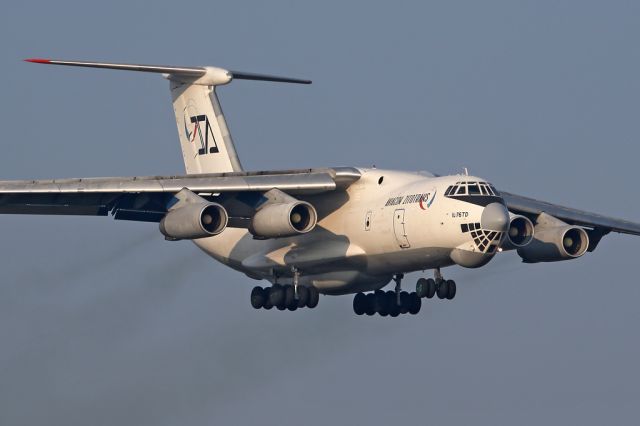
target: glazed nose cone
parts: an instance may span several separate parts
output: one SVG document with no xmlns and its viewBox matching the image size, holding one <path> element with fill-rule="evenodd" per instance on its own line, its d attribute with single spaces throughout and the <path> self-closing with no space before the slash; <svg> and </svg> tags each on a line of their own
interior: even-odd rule
<svg viewBox="0 0 640 426">
<path fill-rule="evenodd" d="M 506 232 L 509 225 L 509 214 L 507 208 L 503 204 L 497 203 L 491 203 L 484 208 L 481 217 L 481 226 L 483 230 L 488 230 L 502 232 Z"/>
</svg>

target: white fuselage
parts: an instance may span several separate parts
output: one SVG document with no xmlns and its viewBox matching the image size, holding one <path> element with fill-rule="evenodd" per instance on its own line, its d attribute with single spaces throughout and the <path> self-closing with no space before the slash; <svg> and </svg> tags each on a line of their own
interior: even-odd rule
<svg viewBox="0 0 640 426">
<path fill-rule="evenodd" d="M 470 196 L 455 197 L 445 196 L 445 192 L 458 182 L 485 182 L 477 177 L 459 175 L 438 177 L 425 173 L 414 173 L 374 169 L 359 169 L 362 174 L 361 178 L 345 190 L 300 198 L 314 205 L 320 217 L 314 231 L 294 237 L 261 240 L 255 239 L 246 229 L 228 228 L 218 236 L 194 240 L 201 249 L 219 261 L 256 279 L 276 280 L 281 283 L 291 282 L 292 268 L 300 270 L 300 284 L 313 285 L 326 294 L 343 294 L 377 289 L 387 284 L 394 274 L 443 267 L 457 264 L 468 267 L 479 267 L 491 260 L 504 237 L 504 215 L 509 215 L 500 197 L 483 193 L 474 198 Z M 488 204 L 498 205 L 499 229 L 493 227 L 485 211 Z"/>
</svg>

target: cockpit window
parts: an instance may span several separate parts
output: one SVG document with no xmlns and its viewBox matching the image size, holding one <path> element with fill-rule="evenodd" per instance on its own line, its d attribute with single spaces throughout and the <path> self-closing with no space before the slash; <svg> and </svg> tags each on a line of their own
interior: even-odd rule
<svg viewBox="0 0 640 426">
<path fill-rule="evenodd" d="M 495 187 L 487 182 L 479 181 L 481 182 L 473 181 L 468 182 L 456 182 L 456 184 L 448 187 L 445 192 L 445 196 L 462 196 L 466 195 L 475 196 L 499 196 L 499 194 Z"/>
</svg>

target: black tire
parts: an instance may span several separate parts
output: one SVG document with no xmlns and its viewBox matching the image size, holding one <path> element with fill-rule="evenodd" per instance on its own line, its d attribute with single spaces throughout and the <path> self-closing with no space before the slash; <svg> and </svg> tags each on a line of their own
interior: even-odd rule
<svg viewBox="0 0 640 426">
<path fill-rule="evenodd" d="M 365 313 L 366 307 L 366 295 L 363 293 L 358 293 L 354 296 L 353 303 L 353 309 L 355 314 L 358 315 L 362 315 Z"/>
<path fill-rule="evenodd" d="M 397 317 L 399 315 L 400 311 L 400 307 L 397 302 L 397 296 L 395 292 L 396 291 L 387 291 L 386 296 L 388 311 L 389 316 L 393 317 Z"/>
<path fill-rule="evenodd" d="M 367 293 L 365 297 L 365 314 L 369 316 L 371 316 L 375 314 L 375 295 L 372 293 Z"/>
<path fill-rule="evenodd" d="M 309 290 L 309 295 L 306 306 L 311 309 L 315 308 L 318 304 L 319 300 L 319 293 L 318 289 L 313 286 L 311 286 L 307 289 Z"/>
<path fill-rule="evenodd" d="M 389 311 L 389 316 L 394 317 L 394 318 L 400 315 L 400 307 L 396 304 L 391 307 Z"/>
<path fill-rule="evenodd" d="M 284 299 L 284 290 L 282 286 L 277 284 L 274 284 L 271 288 L 269 294 L 269 300 L 271 304 L 272 305 L 277 307 L 280 306 L 285 306 L 283 305 Z"/>
<path fill-rule="evenodd" d="M 306 306 L 309 299 L 309 290 L 306 286 L 300 285 L 298 287 L 298 297 L 297 304 L 298 308 L 302 308 Z"/>
<path fill-rule="evenodd" d="M 416 284 L 416 293 L 418 297 L 423 298 L 427 296 L 429 288 L 428 285 L 428 280 L 424 278 L 419 278 Z"/>
<path fill-rule="evenodd" d="M 431 279 L 427 279 L 427 292 L 426 297 L 429 299 L 433 298 L 436 292 L 436 285 L 435 280 L 430 278 Z"/>
<path fill-rule="evenodd" d="M 450 279 L 447 283 L 448 288 L 448 292 L 446 297 L 448 300 L 452 300 L 455 297 L 456 293 L 456 285 L 455 281 L 451 280 Z"/>
<path fill-rule="evenodd" d="M 443 280 L 442 280 L 437 287 L 437 295 L 439 299 L 444 299 L 447 297 L 448 293 L 448 285 L 447 281 Z"/>
<path fill-rule="evenodd" d="M 418 297 L 416 293 L 411 293 L 409 296 L 410 301 L 409 304 L 409 308 L 408 313 L 412 315 L 416 315 L 420 311 L 422 302 L 420 297 Z"/>
<path fill-rule="evenodd" d="M 264 299 L 263 309 L 268 310 L 272 309 L 273 307 L 273 305 L 270 300 L 270 295 L 271 289 L 269 288 L 265 288 L 264 291 L 264 295 L 265 301 Z"/>
<path fill-rule="evenodd" d="M 409 293 L 403 290 L 400 294 L 400 306 L 399 306 L 401 314 L 405 314 L 409 312 L 410 306 L 410 300 Z M 411 293 L 414 294 L 416 293 Z"/>
<path fill-rule="evenodd" d="M 299 308 L 298 307 L 297 303 L 293 303 L 293 304 L 287 306 L 286 309 L 290 311 L 295 311 Z M 296 301 L 294 300 L 294 302 L 298 302 Z"/>
<path fill-rule="evenodd" d="M 385 294 L 385 291 L 378 290 L 373 293 L 374 297 L 374 308 L 375 312 L 383 316 L 386 316 L 388 312 Z"/>
<path fill-rule="evenodd" d="M 250 299 L 251 304 L 254 309 L 260 309 L 264 306 L 265 298 L 265 292 L 263 288 L 258 286 L 257 286 L 252 289 Z"/>
<path fill-rule="evenodd" d="M 284 292 L 284 297 L 283 304 L 287 309 L 290 307 L 295 305 L 297 309 L 297 300 L 295 300 L 295 291 L 293 286 L 291 285 L 285 285 L 283 290 Z"/>
</svg>

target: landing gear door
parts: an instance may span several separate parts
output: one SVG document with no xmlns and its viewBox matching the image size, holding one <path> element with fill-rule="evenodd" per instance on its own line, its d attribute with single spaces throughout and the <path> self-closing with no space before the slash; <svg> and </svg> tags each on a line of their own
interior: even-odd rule
<svg viewBox="0 0 640 426">
<path fill-rule="evenodd" d="M 401 248 L 409 248 L 410 246 L 406 232 L 405 225 L 405 209 L 396 209 L 394 215 L 394 231 L 396 239 L 398 243 Z"/>
</svg>

